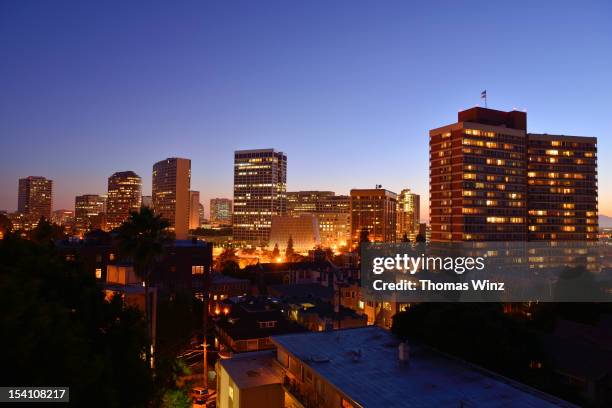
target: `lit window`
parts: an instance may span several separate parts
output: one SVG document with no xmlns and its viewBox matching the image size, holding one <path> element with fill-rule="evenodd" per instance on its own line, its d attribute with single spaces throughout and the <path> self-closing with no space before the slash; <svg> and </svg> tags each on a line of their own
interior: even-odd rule
<svg viewBox="0 0 612 408">
<path fill-rule="evenodd" d="M 96 268 L 95 271 L 95 275 L 96 279 L 101 279 L 102 277 L 102 269 L 100 268 Z"/>
<path fill-rule="evenodd" d="M 192 275 L 200 275 L 204 274 L 204 266 L 200 265 L 193 265 L 192 268 Z"/>
</svg>

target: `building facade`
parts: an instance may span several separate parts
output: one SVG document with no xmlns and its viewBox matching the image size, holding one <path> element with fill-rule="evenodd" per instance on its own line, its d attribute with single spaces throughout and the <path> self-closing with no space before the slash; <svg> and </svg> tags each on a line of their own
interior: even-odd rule
<svg viewBox="0 0 612 408">
<path fill-rule="evenodd" d="M 284 215 L 286 211 L 286 191 L 287 157 L 284 153 L 269 149 L 259 149 L 257 150 L 248 150 L 236 151 L 234 157 L 234 187 L 233 238 L 236 243 L 254 246 L 264 246 L 268 243 L 273 215 Z"/>
<path fill-rule="evenodd" d="M 91 229 L 101 228 L 99 220 L 104 213 L 105 199 L 99 195 L 93 194 L 86 194 L 84 195 L 76 196 L 75 201 L 75 228 L 78 233 L 83 233 Z"/>
<path fill-rule="evenodd" d="M 199 215 L 200 207 L 200 195 L 199 191 L 194 191 L 192 190 L 188 193 L 190 194 L 189 205 L 189 230 L 193 230 L 200 227 L 200 213 Z"/>
<path fill-rule="evenodd" d="M 177 239 L 186 239 L 188 234 L 189 226 L 190 190 L 191 162 L 189 159 L 179 158 L 168 158 L 154 164 L 153 168 L 152 187 L 152 202 L 155 213 L 168 220 L 170 224 L 170 230 L 174 232 Z"/>
<path fill-rule="evenodd" d="M 345 195 L 335 195 L 335 193 L 330 191 L 297 191 L 297 192 L 287 192 L 287 200 L 288 214 L 292 215 L 311 214 L 315 215 L 317 219 L 319 227 L 319 234 L 322 247 L 333 248 L 345 246 L 350 240 L 350 197 Z"/>
<path fill-rule="evenodd" d="M 108 191 L 106 205 L 106 229 L 111 230 L 117 228 L 128 218 L 130 213 L 139 211 L 142 203 L 142 194 L 141 177 L 132 171 L 116 172 L 108 180 Z"/>
<path fill-rule="evenodd" d="M 597 228 L 596 138 L 573 137 L 527 134 L 527 113 L 516 111 L 507 112 L 476 107 L 458 113 L 458 123 L 430 130 L 430 201 L 431 241 L 437 242 L 484 241 L 525 241 L 529 239 L 594 239 Z M 577 200 L 581 209 L 576 213 Z M 547 220 L 549 210 L 552 214 Z"/>
<path fill-rule="evenodd" d="M 225 198 L 214 198 L 210 200 L 210 221 L 212 224 L 227 225 L 232 225 L 232 211 L 233 204 L 231 199 Z"/>
<path fill-rule="evenodd" d="M 287 246 L 290 238 L 292 239 L 294 251 L 301 253 L 306 253 L 320 245 L 319 227 L 316 216 L 312 214 L 303 214 L 299 215 L 276 215 L 272 216 L 270 239 L 268 243 L 269 250 L 277 244 L 280 251 L 284 250 Z"/>
<path fill-rule="evenodd" d="M 528 239 L 532 241 L 539 240 L 597 240 L 598 224 L 597 152 L 597 139 L 593 137 L 586 137 L 528 134 L 528 167 L 527 172 L 528 188 Z"/>
<path fill-rule="evenodd" d="M 420 195 L 411 192 L 410 189 L 403 189 L 398 196 L 397 205 L 397 239 L 402 240 L 405 234 L 409 241 L 414 242 L 419 232 L 420 214 Z"/>
<path fill-rule="evenodd" d="M 18 194 L 18 212 L 29 218 L 37 220 L 41 217 L 51 220 L 53 181 L 45 178 L 46 177 L 30 176 L 28 177 L 19 179 Z"/>
<path fill-rule="evenodd" d="M 362 231 L 368 231 L 368 238 L 370 242 L 395 242 L 396 238 L 397 218 L 396 219 L 397 203 L 397 195 L 390 191 L 380 188 L 374 189 L 353 189 L 350 193 L 351 238 L 354 247 L 358 245 Z"/>
<path fill-rule="evenodd" d="M 52 222 L 61 226 L 68 227 L 72 225 L 74 220 L 74 211 L 65 209 L 59 209 L 52 212 L 51 220 Z"/>
</svg>

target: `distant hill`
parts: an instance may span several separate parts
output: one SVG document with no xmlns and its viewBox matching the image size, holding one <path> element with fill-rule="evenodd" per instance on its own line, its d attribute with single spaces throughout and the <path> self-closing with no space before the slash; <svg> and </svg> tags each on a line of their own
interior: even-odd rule
<svg viewBox="0 0 612 408">
<path fill-rule="evenodd" d="M 599 227 L 602 228 L 612 228 L 612 217 L 600 214 L 599 217 Z"/>
</svg>

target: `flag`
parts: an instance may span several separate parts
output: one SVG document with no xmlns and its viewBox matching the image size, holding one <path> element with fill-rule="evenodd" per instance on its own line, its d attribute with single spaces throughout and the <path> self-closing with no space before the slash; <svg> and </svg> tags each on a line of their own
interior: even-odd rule
<svg viewBox="0 0 612 408">
<path fill-rule="evenodd" d="M 481 99 L 486 99 L 487 95 L 486 90 L 483 90 L 481 93 Z"/>
</svg>

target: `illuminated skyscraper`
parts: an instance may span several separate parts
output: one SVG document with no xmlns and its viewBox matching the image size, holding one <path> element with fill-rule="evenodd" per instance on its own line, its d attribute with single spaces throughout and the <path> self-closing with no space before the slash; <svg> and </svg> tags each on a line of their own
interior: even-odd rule
<svg viewBox="0 0 612 408">
<path fill-rule="evenodd" d="M 210 200 L 210 222 L 214 224 L 231 225 L 232 221 L 232 200 L 227 198 L 214 198 Z"/>
<path fill-rule="evenodd" d="M 398 196 L 397 213 L 397 239 L 401 240 L 405 234 L 411 242 L 415 240 L 419 232 L 420 208 L 420 196 L 411 192 L 410 189 L 403 189 Z"/>
<path fill-rule="evenodd" d="M 100 227 L 100 220 L 104 212 L 105 201 L 102 196 L 94 194 L 88 194 L 84 195 L 76 196 L 75 201 L 75 227 L 78 233 L 85 233 L 88 229 L 93 228 Z"/>
<path fill-rule="evenodd" d="M 234 160 L 234 188 L 233 239 L 238 243 L 250 245 L 264 246 L 268 243 L 271 225 L 272 215 L 284 215 L 286 211 L 286 191 L 287 157 L 284 153 L 269 149 L 235 151 Z"/>
<path fill-rule="evenodd" d="M 41 216 L 50 221 L 51 218 L 53 181 L 44 177 L 30 176 L 25 178 L 19 179 L 18 198 L 18 212 L 30 219 L 37 221 Z"/>
<path fill-rule="evenodd" d="M 168 158 L 154 164 L 153 168 L 152 189 L 152 195 L 153 207 L 155 212 L 168 220 L 170 224 L 170 230 L 175 232 L 176 239 L 186 239 L 188 234 L 189 227 L 190 185 L 191 160 L 182 158 Z"/>
<path fill-rule="evenodd" d="M 200 227 L 200 213 L 199 215 L 200 207 L 200 195 L 199 191 L 190 191 L 189 210 L 189 230 L 196 229 Z"/>
<path fill-rule="evenodd" d="M 397 218 L 396 220 L 397 202 L 397 195 L 390 191 L 380 188 L 374 189 L 354 189 L 350 191 L 351 237 L 354 246 L 359 243 L 360 235 L 362 230 L 367 230 L 368 234 L 368 238 L 370 242 L 395 242 L 396 238 Z"/>
<path fill-rule="evenodd" d="M 129 216 L 130 212 L 139 212 L 142 200 L 141 187 L 141 179 L 137 174 L 132 171 L 116 172 L 108 180 L 108 190 L 106 206 L 106 226 L 107 230 L 111 230 L 120 226 Z"/>
<path fill-rule="evenodd" d="M 435 242 L 555 240 L 562 239 L 575 240 L 596 239 L 597 223 L 597 193 L 596 138 L 584 137 L 527 134 L 527 113 L 516 111 L 507 112 L 476 107 L 458 113 L 458 123 L 430 130 L 430 200 L 431 240 Z"/>
<path fill-rule="evenodd" d="M 597 138 L 591 137 L 528 134 L 528 167 L 527 171 L 528 189 L 528 240 L 596 240 L 598 229 L 597 147 Z"/>
</svg>

